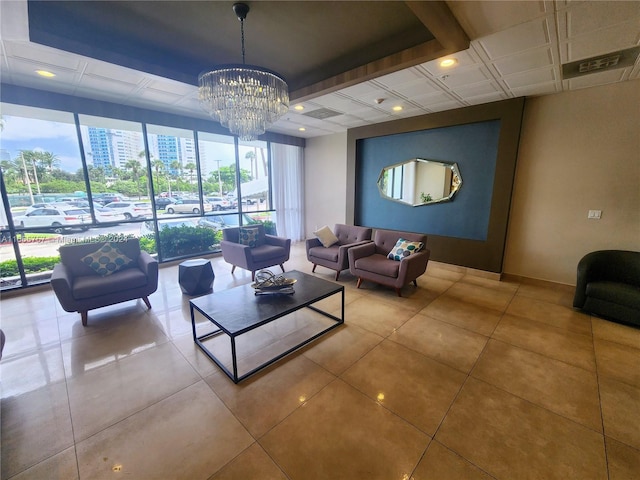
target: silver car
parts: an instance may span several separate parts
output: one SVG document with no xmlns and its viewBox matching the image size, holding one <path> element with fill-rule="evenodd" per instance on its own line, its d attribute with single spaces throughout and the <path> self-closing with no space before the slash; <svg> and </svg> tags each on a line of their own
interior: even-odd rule
<svg viewBox="0 0 640 480">
<path fill-rule="evenodd" d="M 167 205 L 166 212 L 170 214 L 177 213 L 189 213 L 198 214 L 201 212 L 200 205 L 200 201 L 197 199 L 181 199 L 183 200 L 178 200 L 174 203 Z M 205 200 L 204 205 L 204 212 L 210 212 L 213 210 L 213 206 Z"/>
</svg>

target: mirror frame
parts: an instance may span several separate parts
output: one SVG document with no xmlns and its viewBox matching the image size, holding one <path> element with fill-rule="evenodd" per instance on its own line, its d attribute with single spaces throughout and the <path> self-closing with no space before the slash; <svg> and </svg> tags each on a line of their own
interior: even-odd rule
<svg viewBox="0 0 640 480">
<path fill-rule="evenodd" d="M 412 159 L 383 167 L 376 182 L 376 185 L 382 198 L 405 205 L 414 207 L 434 204 L 452 201 L 454 197 L 460 189 L 463 183 L 462 177 L 457 163 L 432 160 L 417 158 L 412 158 Z M 447 196 L 438 199 L 417 203 L 410 203 L 407 201 L 390 197 L 383 190 L 381 186 L 381 181 L 388 170 L 407 164 L 412 162 L 419 162 L 430 163 L 440 165 L 451 169 L 453 175 L 452 178 L 453 183 L 456 178 L 458 179 L 457 184 L 452 187 L 451 193 Z"/>
</svg>

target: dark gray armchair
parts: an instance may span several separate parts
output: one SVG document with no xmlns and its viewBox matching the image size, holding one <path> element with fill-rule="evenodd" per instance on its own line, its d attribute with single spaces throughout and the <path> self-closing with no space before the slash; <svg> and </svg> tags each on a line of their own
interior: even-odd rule
<svg viewBox="0 0 640 480">
<path fill-rule="evenodd" d="M 283 263 L 289 260 L 290 254 L 291 239 L 265 234 L 264 226 L 261 224 L 244 227 L 230 227 L 223 230 L 223 239 L 220 244 L 223 257 L 226 262 L 232 264 L 232 274 L 237 266 L 252 272 L 252 280 L 254 280 L 256 271 L 276 265 L 279 265 L 284 273 L 284 268 Z M 242 244 L 240 241 L 240 229 L 242 228 L 250 230 L 257 229 L 255 237 L 252 245 Z"/>
<path fill-rule="evenodd" d="M 52 288 L 63 309 L 68 312 L 78 311 L 81 315 L 82 323 L 86 327 L 88 311 L 93 309 L 139 298 L 143 300 L 147 307 L 152 308 L 147 296 L 156 291 L 158 284 L 158 262 L 146 252 L 140 250 L 139 241 L 136 237 L 122 242 L 114 242 L 110 244 L 132 261 L 125 264 L 123 268 L 107 275 L 102 274 L 87 264 L 82 258 L 94 253 L 107 243 L 93 243 L 64 245 L 59 248 L 61 262 L 54 266 L 51 281 Z"/>
<path fill-rule="evenodd" d="M 581 309 L 586 312 L 593 313 L 609 319 L 631 324 L 640 325 L 640 252 L 616 250 L 602 250 L 589 253 L 579 261 L 577 269 L 577 282 L 573 306 Z"/>
</svg>

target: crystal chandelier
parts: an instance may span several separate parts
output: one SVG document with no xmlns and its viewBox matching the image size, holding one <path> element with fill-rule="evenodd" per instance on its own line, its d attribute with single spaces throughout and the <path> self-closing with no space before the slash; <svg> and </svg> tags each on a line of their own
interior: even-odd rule
<svg viewBox="0 0 640 480">
<path fill-rule="evenodd" d="M 252 141 L 265 132 L 266 128 L 276 121 L 289 110 L 289 98 L 287 82 L 278 74 L 262 67 L 245 64 L 244 24 L 249 8 L 245 3 L 235 3 L 233 9 L 241 23 L 242 57 L 242 64 L 234 64 L 220 65 L 212 70 L 199 75 L 199 99 L 204 109 L 216 120 L 244 141 Z"/>
</svg>

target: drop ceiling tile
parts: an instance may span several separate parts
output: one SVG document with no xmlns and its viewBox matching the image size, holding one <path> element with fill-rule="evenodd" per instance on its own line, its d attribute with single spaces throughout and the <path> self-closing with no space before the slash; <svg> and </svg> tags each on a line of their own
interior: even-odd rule
<svg viewBox="0 0 640 480">
<path fill-rule="evenodd" d="M 151 88 L 146 88 L 138 92 L 137 96 L 141 97 L 145 99 L 160 103 L 173 103 L 177 102 L 181 99 L 180 95 L 165 91 L 155 89 Z"/>
<path fill-rule="evenodd" d="M 558 29 L 561 39 L 565 39 L 587 34 L 592 35 L 595 31 L 622 23 L 626 22 L 633 18 L 640 19 L 640 2 L 636 1 L 588 1 L 573 4 L 565 11 L 558 12 Z"/>
<path fill-rule="evenodd" d="M 542 84 L 528 85 L 523 87 L 517 88 L 512 88 L 511 91 L 515 97 L 530 96 L 536 96 L 548 94 L 558 93 L 563 90 L 559 83 L 561 82 L 550 82 Z"/>
<path fill-rule="evenodd" d="M 544 47 L 538 49 L 532 50 L 519 54 L 503 58 L 492 63 L 501 76 L 532 70 L 553 64 L 553 55 L 551 47 Z"/>
<path fill-rule="evenodd" d="M 465 99 L 469 97 L 476 97 L 481 95 L 485 95 L 494 94 L 502 90 L 493 82 L 488 81 L 486 82 L 477 83 L 475 84 L 462 86 L 453 90 L 455 94 L 460 96 Z"/>
<path fill-rule="evenodd" d="M 198 87 L 175 81 L 167 80 L 154 80 L 149 81 L 148 87 L 157 90 L 181 96 L 192 94 L 198 91 Z"/>
<path fill-rule="evenodd" d="M 91 59 L 87 61 L 87 65 L 85 71 L 85 73 L 107 78 L 116 78 L 123 82 L 134 84 L 138 84 L 145 80 L 146 77 L 144 73 L 117 65 Z"/>
<path fill-rule="evenodd" d="M 569 84 L 569 89 L 572 90 L 617 82 L 621 80 L 624 73 L 624 69 L 619 69 L 617 70 L 612 70 L 578 77 L 568 80 Z"/>
<path fill-rule="evenodd" d="M 475 66 L 464 69 L 457 69 L 440 78 L 439 81 L 451 89 L 459 86 L 482 82 L 492 79 L 491 75 L 485 67 L 478 66 Z"/>
<path fill-rule="evenodd" d="M 411 99 L 416 96 L 432 93 L 438 92 L 439 90 L 435 85 L 423 77 L 422 79 L 414 82 L 401 85 L 397 86 L 393 88 L 393 92 L 406 98 Z"/>
<path fill-rule="evenodd" d="M 430 111 L 435 112 L 448 110 L 465 106 L 462 102 L 454 101 L 449 101 L 430 105 L 427 107 Z"/>
<path fill-rule="evenodd" d="M 397 90 L 398 86 L 415 83 L 424 79 L 423 75 L 415 68 L 411 68 L 402 70 L 376 78 L 373 82 L 379 84 L 384 88 Z"/>
<path fill-rule="evenodd" d="M 468 104 L 473 105 L 488 103 L 501 100 L 508 98 L 503 92 L 495 92 L 488 94 L 475 96 L 473 97 L 465 98 L 465 100 Z"/>
<path fill-rule="evenodd" d="M 563 59 L 563 63 L 569 62 L 607 53 L 635 46 L 640 39 L 640 19 L 599 30 L 597 35 L 584 35 L 574 38 L 568 42 L 568 49 L 560 49 L 566 53 L 567 60 Z"/>
<path fill-rule="evenodd" d="M 549 19 L 553 20 L 552 16 L 545 17 L 536 19 L 483 38 L 478 41 L 490 59 L 496 59 L 502 57 L 513 55 L 526 50 L 547 45 L 551 42 Z"/>
<path fill-rule="evenodd" d="M 17 59 L 41 64 L 43 68 L 55 69 L 56 68 L 61 68 L 69 70 L 78 70 L 79 66 L 84 62 L 80 56 L 71 54 L 47 47 L 32 43 L 20 42 L 7 42 L 7 55 Z"/>
<path fill-rule="evenodd" d="M 436 93 L 418 96 L 411 98 L 412 102 L 418 105 L 423 108 L 430 108 L 430 105 L 453 101 L 451 97 L 448 93 L 442 92 L 436 92 Z"/>
<path fill-rule="evenodd" d="M 379 97 L 380 92 L 384 92 L 384 90 L 380 87 L 371 82 L 364 82 L 359 84 L 348 87 L 341 90 L 340 89 L 340 93 L 347 96 L 358 99 L 374 99 Z"/>
<path fill-rule="evenodd" d="M 127 95 L 133 92 L 137 85 L 119 81 L 120 80 L 92 75 L 82 75 L 79 82 L 78 86 L 82 88 L 89 88 L 95 90 L 99 90 L 108 91 L 114 94 Z"/>
<path fill-rule="evenodd" d="M 520 73 L 503 77 L 503 80 L 510 89 L 526 86 L 552 82 L 556 80 L 555 72 L 553 67 L 549 67 L 526 72 Z"/>
<path fill-rule="evenodd" d="M 471 38 L 475 39 L 495 33 L 526 22 L 553 11 L 553 2 L 537 1 L 458 1 L 448 2 L 448 6 L 465 31 Z"/>
</svg>

